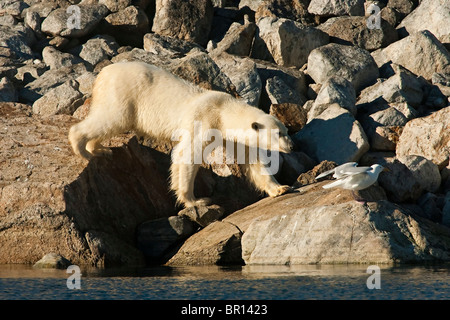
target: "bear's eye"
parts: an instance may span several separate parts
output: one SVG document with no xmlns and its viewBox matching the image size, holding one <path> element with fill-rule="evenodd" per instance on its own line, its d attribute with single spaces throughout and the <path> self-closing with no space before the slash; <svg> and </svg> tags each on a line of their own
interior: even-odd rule
<svg viewBox="0 0 450 320">
<path fill-rule="evenodd" d="M 253 130 L 258 131 L 258 130 L 263 128 L 263 125 L 256 122 L 253 122 L 251 126 Z"/>
</svg>

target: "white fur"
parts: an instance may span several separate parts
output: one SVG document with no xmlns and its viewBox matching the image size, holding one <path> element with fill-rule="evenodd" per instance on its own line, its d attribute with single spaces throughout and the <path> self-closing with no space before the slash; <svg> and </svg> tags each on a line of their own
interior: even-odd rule
<svg viewBox="0 0 450 320">
<path fill-rule="evenodd" d="M 287 135 L 287 129 L 279 120 L 225 93 L 201 89 L 157 67 L 139 62 L 116 63 L 104 68 L 98 76 L 94 85 L 90 112 L 87 118 L 72 127 L 69 133 L 69 139 L 75 153 L 87 159 L 102 154 L 109 154 L 110 150 L 100 145 L 101 141 L 123 132 L 133 130 L 139 134 L 166 140 L 172 139 L 173 133 L 181 129 L 189 131 L 191 140 L 194 135 L 193 121 L 200 121 L 203 132 L 210 129 L 220 130 L 224 136 L 227 129 L 244 130 L 252 130 L 255 137 L 244 142 L 240 141 L 240 137 L 234 137 L 235 142 L 245 143 L 248 147 L 256 147 L 261 144 L 249 146 L 249 140 L 266 143 L 268 149 L 275 151 L 289 152 L 292 147 L 292 142 Z M 192 163 L 171 163 L 171 188 L 175 191 L 178 201 L 186 206 L 206 204 L 206 200 L 194 198 L 194 180 L 200 165 Z M 243 171 L 249 179 L 259 190 L 264 191 L 270 196 L 276 196 L 287 192 L 290 188 L 279 184 L 272 175 L 263 172 L 268 169 L 260 163 L 242 165 Z M 254 123 L 270 134 L 271 128 L 279 131 L 280 137 L 274 141 L 266 134 L 259 134 L 264 130 L 254 130 Z M 182 138 L 173 151 L 174 152 L 192 142 Z"/>
</svg>

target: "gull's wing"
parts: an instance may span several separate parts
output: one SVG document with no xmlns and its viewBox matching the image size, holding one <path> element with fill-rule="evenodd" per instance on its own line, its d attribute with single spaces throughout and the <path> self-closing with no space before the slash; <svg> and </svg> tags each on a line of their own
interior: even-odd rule
<svg viewBox="0 0 450 320">
<path fill-rule="evenodd" d="M 348 168 L 343 169 L 341 173 L 343 177 L 348 176 L 350 176 L 362 173 L 366 173 L 372 170 L 372 168 L 370 167 L 348 167 Z"/>
<path fill-rule="evenodd" d="M 318 175 L 315 179 L 319 179 L 333 173 L 335 174 L 338 173 L 340 174 L 341 171 L 346 169 L 348 167 L 354 167 L 358 164 L 355 162 L 350 162 L 336 167 L 332 169 L 322 173 Z"/>
<path fill-rule="evenodd" d="M 338 180 L 337 180 L 331 183 L 327 184 L 323 186 L 321 186 L 325 189 L 333 188 L 335 187 L 339 187 L 345 184 L 346 183 L 345 179 L 340 179 Z"/>
</svg>

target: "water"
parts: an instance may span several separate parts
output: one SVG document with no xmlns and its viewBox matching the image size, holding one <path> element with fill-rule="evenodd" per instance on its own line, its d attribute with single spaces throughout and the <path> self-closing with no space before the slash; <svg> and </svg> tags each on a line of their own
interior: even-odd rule
<svg viewBox="0 0 450 320">
<path fill-rule="evenodd" d="M 381 289 L 369 289 L 367 285 L 368 278 L 373 275 L 366 272 L 368 266 L 341 265 L 337 266 L 286 266 L 200 267 L 156 267 L 129 269 L 81 269 L 80 289 L 68 289 L 66 280 L 72 275 L 63 270 L 45 270 L 22 265 L 0 265 L 0 300 L 95 300 L 127 300 L 156 299 L 160 300 L 183 299 L 195 300 L 200 299 L 264 300 L 345 299 L 408 300 L 415 299 L 446 300 L 450 299 L 450 265 L 430 266 L 380 266 L 379 281 Z M 372 279 L 369 283 L 377 283 Z"/>
</svg>

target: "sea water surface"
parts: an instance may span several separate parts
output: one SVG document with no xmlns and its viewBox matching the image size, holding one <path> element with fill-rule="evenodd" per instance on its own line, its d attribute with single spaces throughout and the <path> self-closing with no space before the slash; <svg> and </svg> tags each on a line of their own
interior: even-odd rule
<svg viewBox="0 0 450 320">
<path fill-rule="evenodd" d="M 247 266 L 231 267 L 208 266 L 197 267 L 165 267 L 103 269 L 81 268 L 81 274 L 79 278 L 79 289 L 74 288 L 74 282 L 67 270 L 38 269 L 25 265 L 0 265 L 0 300 L 100 300 L 185 299 L 194 300 L 198 299 L 267 300 L 298 300 L 307 299 L 346 300 L 350 299 L 405 300 L 415 299 L 446 300 L 450 299 L 450 265 L 446 265 L 420 266 L 379 266 L 378 274 L 366 265 Z"/>
</svg>

